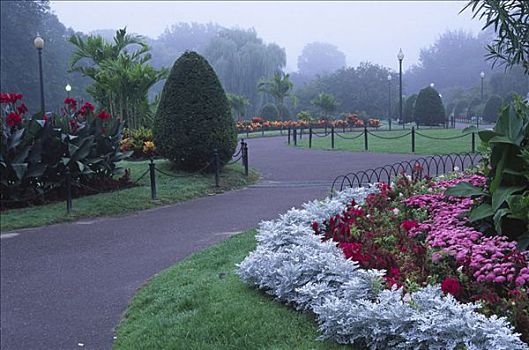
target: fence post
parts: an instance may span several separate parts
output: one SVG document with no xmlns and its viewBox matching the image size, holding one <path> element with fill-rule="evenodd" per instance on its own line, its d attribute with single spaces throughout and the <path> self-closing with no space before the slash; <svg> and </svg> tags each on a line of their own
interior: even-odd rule
<svg viewBox="0 0 529 350">
<path fill-rule="evenodd" d="M 69 169 L 67 166 L 65 173 L 66 180 L 65 178 L 66 186 L 66 196 L 67 194 L 66 203 L 66 209 L 68 214 L 71 212 L 72 206 L 71 183 L 71 174 Z"/>
<path fill-rule="evenodd" d="M 412 127 L 411 136 L 412 149 L 412 153 L 415 153 L 415 127 Z"/>
<path fill-rule="evenodd" d="M 291 135 L 291 129 L 289 126 L 288 131 L 288 145 L 290 145 L 291 141 L 290 143 Z"/>
<path fill-rule="evenodd" d="M 312 144 L 312 138 L 313 134 L 312 127 L 311 125 L 309 128 L 309 148 L 311 148 Z"/>
<path fill-rule="evenodd" d="M 248 176 L 249 174 L 249 170 L 248 151 L 248 147 L 246 142 L 244 142 L 244 144 L 242 147 L 243 163 L 245 170 L 245 176 Z"/>
<path fill-rule="evenodd" d="M 156 184 L 155 165 L 152 158 L 150 160 L 149 167 L 150 173 L 151 193 L 151 199 L 156 201 L 157 197 Z"/>
<path fill-rule="evenodd" d="M 294 128 L 293 131 L 293 138 L 294 146 L 297 146 L 297 128 Z"/>
<path fill-rule="evenodd" d="M 368 133 L 367 126 L 364 126 L 364 141 L 365 151 L 368 151 Z"/>
<path fill-rule="evenodd" d="M 219 156 L 218 151 L 215 147 L 214 152 L 214 157 L 213 162 L 214 160 L 215 178 L 215 187 L 219 187 L 219 173 L 220 169 L 219 162 Z"/>
<path fill-rule="evenodd" d="M 471 140 L 472 138 L 471 147 L 472 153 L 475 153 L 475 132 L 472 132 L 472 136 Z"/>
<path fill-rule="evenodd" d="M 331 126 L 331 148 L 334 149 L 335 147 L 335 130 L 334 126 Z"/>
</svg>

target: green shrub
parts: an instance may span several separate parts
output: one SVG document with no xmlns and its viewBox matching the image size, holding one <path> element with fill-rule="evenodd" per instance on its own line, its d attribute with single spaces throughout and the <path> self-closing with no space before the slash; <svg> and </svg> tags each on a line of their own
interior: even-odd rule
<svg viewBox="0 0 529 350">
<path fill-rule="evenodd" d="M 454 110 L 454 116 L 456 117 L 460 117 L 466 115 L 466 111 L 468 107 L 468 102 L 465 100 L 459 100 L 456 104 Z"/>
<path fill-rule="evenodd" d="M 227 163 L 231 158 L 236 146 L 237 138 L 235 123 L 231 115 L 231 108 L 224 90 L 214 70 L 204 58 L 195 52 L 186 52 L 175 62 L 163 88 L 162 94 L 154 122 L 153 134 L 158 153 L 172 161 L 177 169 L 192 171 L 204 168 L 212 161 L 214 149 L 218 149 L 221 166 Z M 211 171 L 215 168 L 212 164 L 206 168 Z"/>
<path fill-rule="evenodd" d="M 414 121 L 419 125 L 428 125 L 433 126 L 445 123 L 445 110 L 441 99 L 437 90 L 431 87 L 426 87 L 420 91 L 415 102 Z"/>
<path fill-rule="evenodd" d="M 266 103 L 268 104 L 264 105 L 260 112 L 260 117 L 261 117 L 266 120 L 274 121 L 279 119 L 279 111 L 277 107 L 273 104 L 271 103 Z"/>
<path fill-rule="evenodd" d="M 488 100 L 485 106 L 485 108 L 483 114 L 483 119 L 486 121 L 490 122 L 494 122 L 497 120 L 502 104 L 502 99 L 500 96 L 496 95 L 492 95 Z"/>
<path fill-rule="evenodd" d="M 413 118 L 416 100 L 417 98 L 417 94 L 413 94 L 406 98 L 404 105 L 403 113 L 403 117 L 404 121 L 406 123 L 412 122 L 414 120 Z"/>
</svg>

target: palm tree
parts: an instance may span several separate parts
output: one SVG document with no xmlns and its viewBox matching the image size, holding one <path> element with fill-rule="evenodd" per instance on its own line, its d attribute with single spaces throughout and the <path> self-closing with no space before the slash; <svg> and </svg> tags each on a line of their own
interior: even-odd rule
<svg viewBox="0 0 529 350">
<path fill-rule="evenodd" d="M 102 106 L 109 109 L 111 113 L 126 121 L 128 127 L 135 128 L 140 127 L 149 111 L 148 92 L 153 85 L 166 77 L 168 72 L 165 68 L 158 70 L 147 64 L 151 57 L 149 53 L 150 47 L 144 43 L 143 37 L 126 33 L 126 28 L 117 31 L 112 43 L 107 42 L 100 36 L 90 36 L 85 39 L 78 35 L 73 35 L 69 40 L 76 48 L 70 60 L 70 70 L 78 72 L 92 79 L 94 83 L 86 89 Z M 132 45 L 136 45 L 135 51 L 128 48 Z"/>
<path fill-rule="evenodd" d="M 289 75 L 282 72 L 278 72 L 269 80 L 261 80 L 258 84 L 258 90 L 263 93 L 267 94 L 274 98 L 275 103 L 279 111 L 279 116 L 281 121 L 283 121 L 284 111 L 285 107 L 284 104 L 286 97 L 294 97 L 291 93 L 293 87 L 293 83 L 289 80 Z"/>
<path fill-rule="evenodd" d="M 249 99 L 244 96 L 228 93 L 227 96 L 231 106 L 232 110 L 236 116 L 237 120 L 238 121 L 242 121 L 246 112 L 246 107 L 250 105 Z"/>
<path fill-rule="evenodd" d="M 316 98 L 311 101 L 311 105 L 312 104 L 318 107 L 322 110 L 323 117 L 327 120 L 330 116 L 330 114 L 336 110 L 339 104 L 334 95 L 327 93 L 321 92 Z"/>
</svg>

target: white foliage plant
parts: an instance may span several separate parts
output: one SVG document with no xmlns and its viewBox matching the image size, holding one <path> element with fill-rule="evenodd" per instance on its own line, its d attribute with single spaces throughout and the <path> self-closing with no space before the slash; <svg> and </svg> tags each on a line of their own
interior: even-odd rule
<svg viewBox="0 0 529 350">
<path fill-rule="evenodd" d="M 449 295 L 444 295 L 438 285 L 426 287 L 414 293 L 404 295 L 401 289 L 394 288 L 389 290 L 383 288 L 383 278 L 385 271 L 361 269 L 356 262 L 345 259 L 341 250 L 332 241 L 322 242 L 320 237 L 314 234 L 311 225 L 314 221 L 319 223 L 343 211 L 353 198 L 358 203 L 363 203 L 367 195 L 376 191 L 376 186 L 364 188 L 348 189 L 324 200 L 305 203 L 302 209 L 292 209 L 275 220 L 261 223 L 256 237 L 258 242 L 257 248 L 238 266 L 238 274 L 242 280 L 263 290 L 297 309 L 314 313 L 319 324 L 322 339 L 330 339 L 343 344 L 352 344 L 371 349 L 483 349 L 506 350 L 529 349 L 505 318 L 487 317 L 477 312 L 477 304 L 462 304 Z"/>
</svg>

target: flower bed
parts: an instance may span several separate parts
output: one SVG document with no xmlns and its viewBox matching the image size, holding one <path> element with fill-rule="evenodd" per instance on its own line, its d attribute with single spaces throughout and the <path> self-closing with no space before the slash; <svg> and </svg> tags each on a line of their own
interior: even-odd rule
<svg viewBox="0 0 529 350">
<path fill-rule="evenodd" d="M 317 318 L 323 338 L 378 349 L 395 348 L 492 349 L 527 349 L 529 326 L 528 311 L 529 261 L 528 252 L 517 250 L 516 245 L 503 236 L 488 237 L 473 227 L 463 215 L 474 203 L 468 198 L 443 195 L 445 188 L 463 181 L 482 187 L 486 180 L 478 175 L 462 174 L 447 179 L 416 181 L 401 175 L 391 187 L 381 184 L 368 188 L 350 189 L 342 192 L 335 198 L 305 204 L 302 210 L 293 209 L 276 220 L 262 223 L 257 236 L 258 246 L 238 267 L 241 278 L 299 309 L 313 312 Z"/>
<path fill-rule="evenodd" d="M 319 128 L 331 127 L 340 128 L 362 128 L 365 126 L 376 128 L 380 127 L 381 123 L 379 119 L 369 119 L 365 122 L 355 114 L 350 114 L 345 116 L 344 120 L 318 120 L 306 121 L 302 120 L 298 121 L 269 121 L 260 117 L 256 117 L 249 121 L 238 121 L 236 126 L 239 133 L 246 132 L 252 132 L 266 130 L 278 130 L 292 128 L 310 128 L 308 127 Z"/>
</svg>

